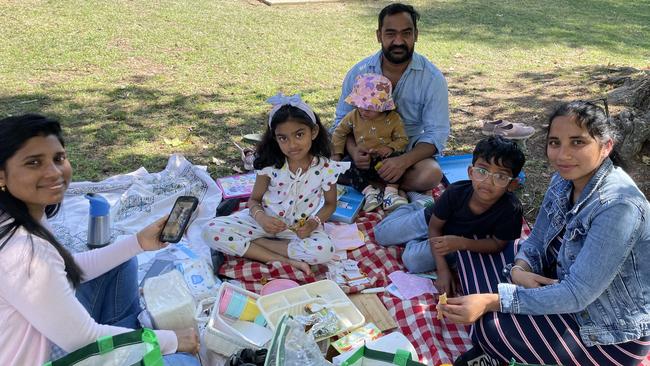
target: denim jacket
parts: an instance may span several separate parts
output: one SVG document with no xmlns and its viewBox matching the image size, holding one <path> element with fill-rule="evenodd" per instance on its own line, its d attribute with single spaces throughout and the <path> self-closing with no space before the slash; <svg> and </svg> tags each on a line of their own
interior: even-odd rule
<svg viewBox="0 0 650 366">
<path fill-rule="evenodd" d="M 620 343 L 641 338 L 650 334 L 650 205 L 633 181 L 621 168 L 614 167 L 610 159 L 606 159 L 587 184 L 573 207 L 569 206 L 573 182 L 565 180 L 558 175 L 554 175 L 545 196 L 531 236 L 522 244 L 516 258 L 526 261 L 535 273 L 542 274 L 542 266 L 548 247 L 555 237 L 564 229 L 563 242 L 558 254 L 556 267 L 559 282 L 555 284 L 529 289 L 506 283 L 499 284 L 501 310 L 505 312 L 534 315 L 572 313 L 579 327 L 581 338 L 586 346 Z"/>
</svg>

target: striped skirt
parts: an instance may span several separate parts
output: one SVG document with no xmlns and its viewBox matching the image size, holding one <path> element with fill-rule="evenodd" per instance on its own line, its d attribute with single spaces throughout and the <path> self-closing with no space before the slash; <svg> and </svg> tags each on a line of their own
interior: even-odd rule
<svg viewBox="0 0 650 366">
<path fill-rule="evenodd" d="M 475 345 L 479 345 L 485 352 L 494 358 L 507 362 L 513 359 L 521 363 L 555 365 L 639 365 L 650 350 L 650 336 L 624 343 L 609 345 L 585 346 L 580 337 L 578 325 L 572 314 L 534 316 L 494 312 L 485 315 L 475 323 L 472 332 L 472 339 Z M 466 294 L 475 293 L 497 293 L 497 283 L 505 281 L 502 275 L 502 270 L 506 263 L 513 262 L 515 249 L 511 244 L 504 252 L 490 255 L 474 253 L 463 251 L 458 253 L 458 269 L 462 291 Z"/>
</svg>

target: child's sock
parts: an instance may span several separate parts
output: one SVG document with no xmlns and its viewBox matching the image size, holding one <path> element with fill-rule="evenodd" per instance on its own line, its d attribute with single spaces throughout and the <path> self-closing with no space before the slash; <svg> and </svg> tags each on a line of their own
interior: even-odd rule
<svg viewBox="0 0 650 366">
<path fill-rule="evenodd" d="M 434 205 L 434 201 L 432 196 L 432 192 L 430 190 L 423 193 L 412 191 L 407 192 L 407 196 L 409 200 L 410 203 L 416 202 L 421 205 L 421 206 L 426 208 Z"/>
<path fill-rule="evenodd" d="M 386 186 L 385 189 L 385 193 L 393 193 L 398 194 L 398 189 L 395 187 Z"/>
</svg>

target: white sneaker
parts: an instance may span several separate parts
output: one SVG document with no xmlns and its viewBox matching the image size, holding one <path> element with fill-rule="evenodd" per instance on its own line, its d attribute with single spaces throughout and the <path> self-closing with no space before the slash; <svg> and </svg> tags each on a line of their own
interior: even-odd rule
<svg viewBox="0 0 650 366">
<path fill-rule="evenodd" d="M 383 198 L 383 209 L 386 211 L 391 211 L 402 205 L 408 204 L 407 199 L 399 195 L 397 192 L 385 191 Z"/>
<path fill-rule="evenodd" d="M 374 186 L 368 185 L 362 192 L 365 197 L 365 202 L 363 207 L 363 211 L 369 212 L 374 210 L 382 205 L 382 197 L 381 190 L 373 187 Z"/>
</svg>

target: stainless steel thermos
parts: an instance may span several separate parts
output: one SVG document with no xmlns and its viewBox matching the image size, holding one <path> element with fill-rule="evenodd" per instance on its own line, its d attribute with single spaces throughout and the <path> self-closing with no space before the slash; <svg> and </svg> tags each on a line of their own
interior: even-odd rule
<svg viewBox="0 0 650 366">
<path fill-rule="evenodd" d="M 110 206 L 107 200 L 101 195 L 92 193 L 88 193 L 84 197 L 90 201 L 88 223 L 87 244 L 89 248 L 98 248 L 109 244 L 111 240 Z"/>
</svg>

